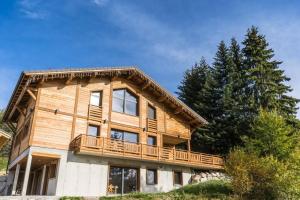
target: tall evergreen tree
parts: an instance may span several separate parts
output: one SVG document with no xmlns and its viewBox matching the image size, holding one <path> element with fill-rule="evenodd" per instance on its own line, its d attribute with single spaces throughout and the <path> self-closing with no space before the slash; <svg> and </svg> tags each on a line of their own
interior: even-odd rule
<svg viewBox="0 0 300 200">
<path fill-rule="evenodd" d="M 209 113 L 207 116 L 209 123 L 207 126 L 203 127 L 196 132 L 193 137 L 192 147 L 202 151 L 216 152 L 220 152 L 227 151 L 228 145 L 231 139 L 229 133 L 231 126 L 227 122 L 226 109 L 228 109 L 232 103 L 232 86 L 231 88 L 232 82 L 231 76 L 233 68 L 230 64 L 229 50 L 223 41 L 221 41 L 218 47 L 218 50 L 215 56 L 212 70 L 207 79 L 205 86 L 202 91 L 204 93 L 206 100 L 206 106 L 196 103 L 196 107 L 201 107 L 206 109 Z"/>
<path fill-rule="evenodd" d="M 260 108 L 262 108 L 269 111 L 275 109 L 281 114 L 288 117 L 292 117 L 295 116 L 297 109 L 296 105 L 298 100 L 286 94 L 292 91 L 291 87 L 284 83 L 290 80 L 278 66 L 283 63 L 274 59 L 274 53 L 273 49 L 269 48 L 269 45 L 266 40 L 264 35 L 259 34 L 257 27 L 251 27 L 247 32 L 245 40 L 243 42 L 244 47 L 243 50 L 244 60 L 243 64 L 245 68 L 246 78 L 246 89 L 248 97 L 248 103 L 250 106 L 250 110 L 252 114 L 257 115 Z"/>
<path fill-rule="evenodd" d="M 207 81 L 207 76 L 208 78 L 210 70 L 210 66 L 207 63 L 204 58 L 201 58 L 200 62 L 195 64 L 191 69 L 189 69 L 185 72 L 183 80 L 181 81 L 181 85 L 178 87 L 179 91 L 177 92 L 178 96 L 179 99 L 185 103 L 194 110 L 199 113 L 201 113 L 204 118 L 208 117 L 209 112 L 208 114 L 206 106 L 207 105 L 206 100 L 204 97 L 205 94 L 203 90 Z"/>
<path fill-rule="evenodd" d="M 284 75 L 284 71 L 279 69 L 281 62 L 274 59 L 274 51 L 270 49 L 264 36 L 258 33 L 257 27 L 252 27 L 248 31 L 243 42 L 243 46 L 242 51 L 236 39 L 232 39 L 228 49 L 223 41 L 219 44 L 218 49 L 213 62 L 212 68 L 206 67 L 205 73 L 200 73 L 195 70 L 196 66 L 191 70 L 187 71 L 182 82 L 178 89 L 179 98 L 201 115 L 208 120 L 209 124 L 195 131 L 192 137 L 192 147 L 197 150 L 216 153 L 225 154 L 233 147 L 243 145 L 243 137 L 253 135 L 251 125 L 258 114 L 261 108 L 267 111 L 276 110 L 283 116 L 288 119 L 289 124 L 299 127 L 300 122 L 295 118 L 297 99 L 287 95 L 292 89 L 284 83 L 290 79 Z M 200 67 L 201 71 L 205 68 Z"/>
</svg>

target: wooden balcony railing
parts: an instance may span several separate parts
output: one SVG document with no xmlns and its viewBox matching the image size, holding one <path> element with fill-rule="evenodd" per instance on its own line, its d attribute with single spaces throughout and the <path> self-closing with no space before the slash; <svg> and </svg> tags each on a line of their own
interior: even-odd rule
<svg viewBox="0 0 300 200">
<path fill-rule="evenodd" d="M 156 132 L 157 130 L 157 121 L 158 120 L 154 119 L 147 118 L 147 131 L 152 132 Z"/>
<path fill-rule="evenodd" d="M 169 148 L 146 145 L 146 144 L 135 143 L 125 142 L 121 140 L 117 140 L 108 138 L 91 136 L 87 135 L 79 135 L 71 142 L 70 146 L 72 150 L 79 153 L 90 154 L 109 157 L 110 156 L 117 157 L 121 157 L 154 161 L 165 163 L 169 163 L 182 165 L 189 166 L 197 168 L 206 168 L 223 169 L 223 159 L 219 156 L 212 155 L 181 150 L 176 150 L 173 148 Z"/>
<path fill-rule="evenodd" d="M 90 104 L 89 106 L 88 119 L 93 121 L 100 122 L 102 121 L 102 108 L 101 106 L 97 106 L 93 105 Z"/>
</svg>

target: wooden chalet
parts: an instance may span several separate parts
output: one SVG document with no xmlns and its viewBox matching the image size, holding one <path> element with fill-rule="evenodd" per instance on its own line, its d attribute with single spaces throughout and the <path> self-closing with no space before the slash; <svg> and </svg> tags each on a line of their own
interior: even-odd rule
<svg viewBox="0 0 300 200">
<path fill-rule="evenodd" d="M 135 191 L 148 192 L 157 192 L 168 191 L 189 183 L 193 169 L 200 169 L 221 170 L 223 166 L 223 159 L 219 156 L 190 151 L 191 132 L 208 122 L 160 86 L 152 79 L 137 68 L 133 67 L 118 67 L 116 68 L 85 68 L 22 72 L 8 105 L 3 119 L 14 132 L 9 165 L 9 180 L 6 190 L 7 194 L 16 195 L 48 195 L 97 196 L 121 194 Z"/>
</svg>

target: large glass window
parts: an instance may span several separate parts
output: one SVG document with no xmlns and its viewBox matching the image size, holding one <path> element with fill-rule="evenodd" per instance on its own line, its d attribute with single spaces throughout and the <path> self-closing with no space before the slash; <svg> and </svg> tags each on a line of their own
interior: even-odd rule
<svg viewBox="0 0 300 200">
<path fill-rule="evenodd" d="M 182 172 L 174 171 L 174 184 L 177 185 L 182 185 Z"/>
<path fill-rule="evenodd" d="M 148 106 L 148 118 L 151 119 L 156 119 L 156 110 L 153 106 L 149 105 Z"/>
<path fill-rule="evenodd" d="M 92 105 L 97 106 L 101 106 L 102 102 L 101 103 L 102 99 L 102 95 L 101 91 L 94 91 L 96 92 L 91 92 L 90 103 Z"/>
<path fill-rule="evenodd" d="M 109 181 L 109 185 L 116 189 L 116 193 L 118 194 L 122 194 L 126 193 L 135 192 L 137 191 L 138 184 L 138 170 L 133 168 L 112 167 L 110 167 L 110 168 Z"/>
<path fill-rule="evenodd" d="M 157 170 L 153 169 L 147 169 L 146 174 L 146 184 L 151 185 L 157 184 Z"/>
<path fill-rule="evenodd" d="M 138 103 L 137 97 L 136 97 L 126 89 L 119 89 L 113 91 L 113 103 L 112 107 L 113 111 L 120 112 L 128 114 L 137 116 L 138 114 L 137 107 Z"/>
<path fill-rule="evenodd" d="M 123 131 L 114 129 L 112 129 L 111 132 L 111 137 L 112 139 L 116 139 L 125 141 L 134 143 L 138 143 L 138 134 L 130 132 Z"/>
</svg>

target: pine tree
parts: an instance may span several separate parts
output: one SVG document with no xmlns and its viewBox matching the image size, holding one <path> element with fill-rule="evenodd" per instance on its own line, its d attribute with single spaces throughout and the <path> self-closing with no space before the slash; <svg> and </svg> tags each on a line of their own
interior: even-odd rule
<svg viewBox="0 0 300 200">
<path fill-rule="evenodd" d="M 201 58 L 200 62 L 195 64 L 191 69 L 189 69 L 185 72 L 183 80 L 182 79 L 181 84 L 178 88 L 179 92 L 177 92 L 178 96 L 178 98 L 190 107 L 197 112 L 202 114 L 202 116 L 206 118 L 208 115 L 206 107 L 207 103 L 205 101 L 207 100 L 204 98 L 204 94 L 205 95 L 203 90 L 205 85 L 207 81 L 208 74 L 211 70 L 209 65 L 206 62 L 204 58 Z"/>
<path fill-rule="evenodd" d="M 225 110 L 230 108 L 232 103 L 232 81 L 231 74 L 233 74 L 233 69 L 230 63 L 229 50 L 223 41 L 221 41 L 218 47 L 218 50 L 215 56 L 212 70 L 208 77 L 204 88 L 202 91 L 206 99 L 206 106 L 202 106 L 206 109 L 209 114 L 207 119 L 210 123 L 208 125 L 199 129 L 193 136 L 192 147 L 202 151 L 215 152 L 221 152 L 228 151 L 229 146 L 227 146 L 231 144 L 230 129 L 233 127 L 228 123 L 230 116 L 226 115 L 227 111 Z M 196 103 L 196 107 L 202 107 L 198 103 Z"/>
<path fill-rule="evenodd" d="M 249 108 L 254 116 L 258 114 L 260 108 L 270 111 L 276 109 L 281 114 L 288 117 L 294 117 L 297 110 L 296 104 L 300 101 L 286 94 L 292 91 L 291 87 L 284 83 L 290 80 L 279 67 L 283 63 L 274 59 L 274 53 L 273 49 L 269 48 L 269 45 L 263 35 L 259 34 L 257 27 L 251 27 L 247 32 L 245 40 L 243 42 L 244 47 L 243 50 L 244 60 L 243 64 L 245 68 L 246 78 L 246 89 Z"/>
</svg>

